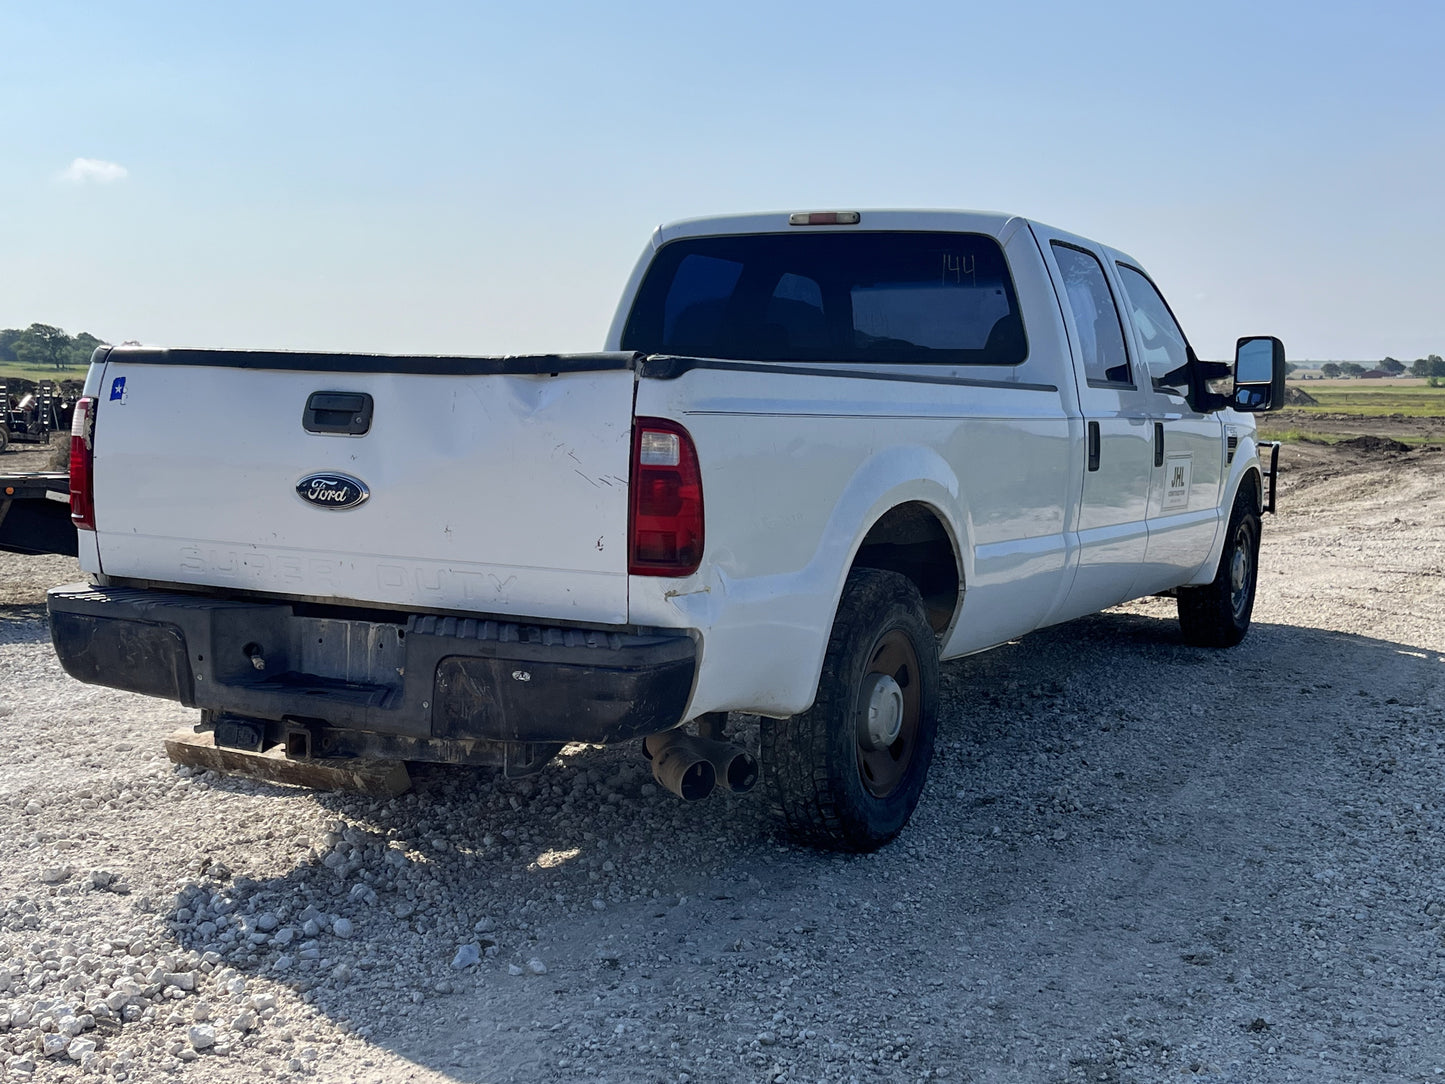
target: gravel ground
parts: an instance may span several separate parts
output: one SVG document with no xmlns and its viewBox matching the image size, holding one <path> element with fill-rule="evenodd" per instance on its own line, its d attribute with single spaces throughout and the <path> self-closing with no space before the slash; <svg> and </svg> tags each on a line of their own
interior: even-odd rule
<svg viewBox="0 0 1445 1084">
<path fill-rule="evenodd" d="M 1308 450 L 1266 531 L 1263 583 L 1250 639 L 1230 653 L 1183 647 L 1167 600 L 1140 602 L 944 667 L 945 718 L 929 786 L 912 826 L 874 857 L 820 856 L 774 835 L 761 798 L 722 796 L 688 807 L 656 789 L 636 748 L 572 750 L 534 779 L 510 783 L 485 772 L 419 768 L 414 792 L 389 802 L 193 774 L 166 762 L 160 741 L 195 715 L 162 702 L 72 683 L 53 661 L 38 590 L 76 576 L 71 561 L 0 556 L 0 899 L 0 1076 L 7 1080 L 626 1081 L 1428 1081 L 1445 1075 L 1445 852 L 1440 775 L 1445 758 L 1445 454 Z"/>
</svg>

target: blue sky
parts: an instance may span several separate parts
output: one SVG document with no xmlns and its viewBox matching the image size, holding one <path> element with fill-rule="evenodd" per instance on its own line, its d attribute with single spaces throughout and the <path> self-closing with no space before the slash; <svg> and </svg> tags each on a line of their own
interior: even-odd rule
<svg viewBox="0 0 1445 1084">
<path fill-rule="evenodd" d="M 441 2 L 78 3 L 7 0 L 0 7 L 0 327 L 42 321 L 107 338 L 173 345 L 476 353 L 597 349 L 621 286 L 654 225 L 674 218 L 746 210 L 881 207 L 962 207 L 1019 212 L 1130 251 L 1160 283 L 1201 355 L 1228 357 L 1238 334 L 1279 333 L 1293 358 L 1404 359 L 1445 351 L 1445 10 L 1441 2 L 1314 3 L 948 2 L 493 4 Z"/>
</svg>

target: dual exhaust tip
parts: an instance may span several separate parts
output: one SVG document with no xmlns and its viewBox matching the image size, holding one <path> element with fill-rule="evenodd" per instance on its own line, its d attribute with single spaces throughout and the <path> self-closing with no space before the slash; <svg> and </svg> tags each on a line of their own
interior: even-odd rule
<svg viewBox="0 0 1445 1084">
<path fill-rule="evenodd" d="M 658 784 L 686 801 L 697 801 L 707 797 L 721 784 L 736 794 L 752 790 L 759 778 L 758 760 L 742 747 L 728 742 L 693 736 L 680 728 L 644 738 L 644 754 L 651 762 L 653 775 Z"/>
</svg>

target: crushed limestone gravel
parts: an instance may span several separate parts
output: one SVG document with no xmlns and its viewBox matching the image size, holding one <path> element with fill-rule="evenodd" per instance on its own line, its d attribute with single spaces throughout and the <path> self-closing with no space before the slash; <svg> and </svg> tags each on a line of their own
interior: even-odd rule
<svg viewBox="0 0 1445 1084">
<path fill-rule="evenodd" d="M 899 841 L 874 856 L 829 856 L 794 847 L 775 834 L 760 793 L 685 805 L 657 789 L 637 748 L 571 749 L 537 776 L 511 782 L 489 772 L 421 766 L 412 792 L 392 800 L 309 792 L 174 767 L 160 741 L 195 716 L 171 704 L 73 683 L 55 663 L 39 599 L 43 585 L 78 578 L 72 562 L 0 555 L 0 823 L 0 1080 L 155 1081 L 1030 1081 L 1071 1082 L 1433 1081 L 1445 1075 L 1445 728 L 1445 456 L 1416 452 L 1297 479 L 1266 528 L 1257 624 L 1241 648 L 1221 653 L 1181 645 L 1170 600 L 1146 600 L 945 666 L 943 731 L 922 806 Z M 735 735 L 756 745 L 756 721 L 734 716 Z"/>
</svg>

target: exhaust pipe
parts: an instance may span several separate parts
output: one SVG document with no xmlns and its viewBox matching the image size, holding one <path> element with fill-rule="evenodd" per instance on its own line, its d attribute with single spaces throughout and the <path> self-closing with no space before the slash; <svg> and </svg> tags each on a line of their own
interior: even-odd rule
<svg viewBox="0 0 1445 1084">
<path fill-rule="evenodd" d="M 691 746 L 692 739 L 680 729 L 644 738 L 644 753 L 650 761 L 655 780 L 667 790 L 689 802 L 701 800 L 710 794 L 716 783 L 717 773 L 711 761 L 703 754 Z"/>
<path fill-rule="evenodd" d="M 713 766 L 717 779 L 735 793 L 745 793 L 753 789 L 759 778 L 758 760 L 744 748 L 726 741 L 689 737 L 689 743 L 708 759 Z"/>
<path fill-rule="evenodd" d="M 728 742 L 695 737 L 678 729 L 661 734 L 651 735 L 644 740 L 644 754 L 651 762 L 654 777 L 661 786 L 687 801 L 697 801 L 707 796 L 720 781 L 735 793 L 743 793 L 755 787 L 759 774 L 757 760 L 743 748 Z"/>
</svg>

